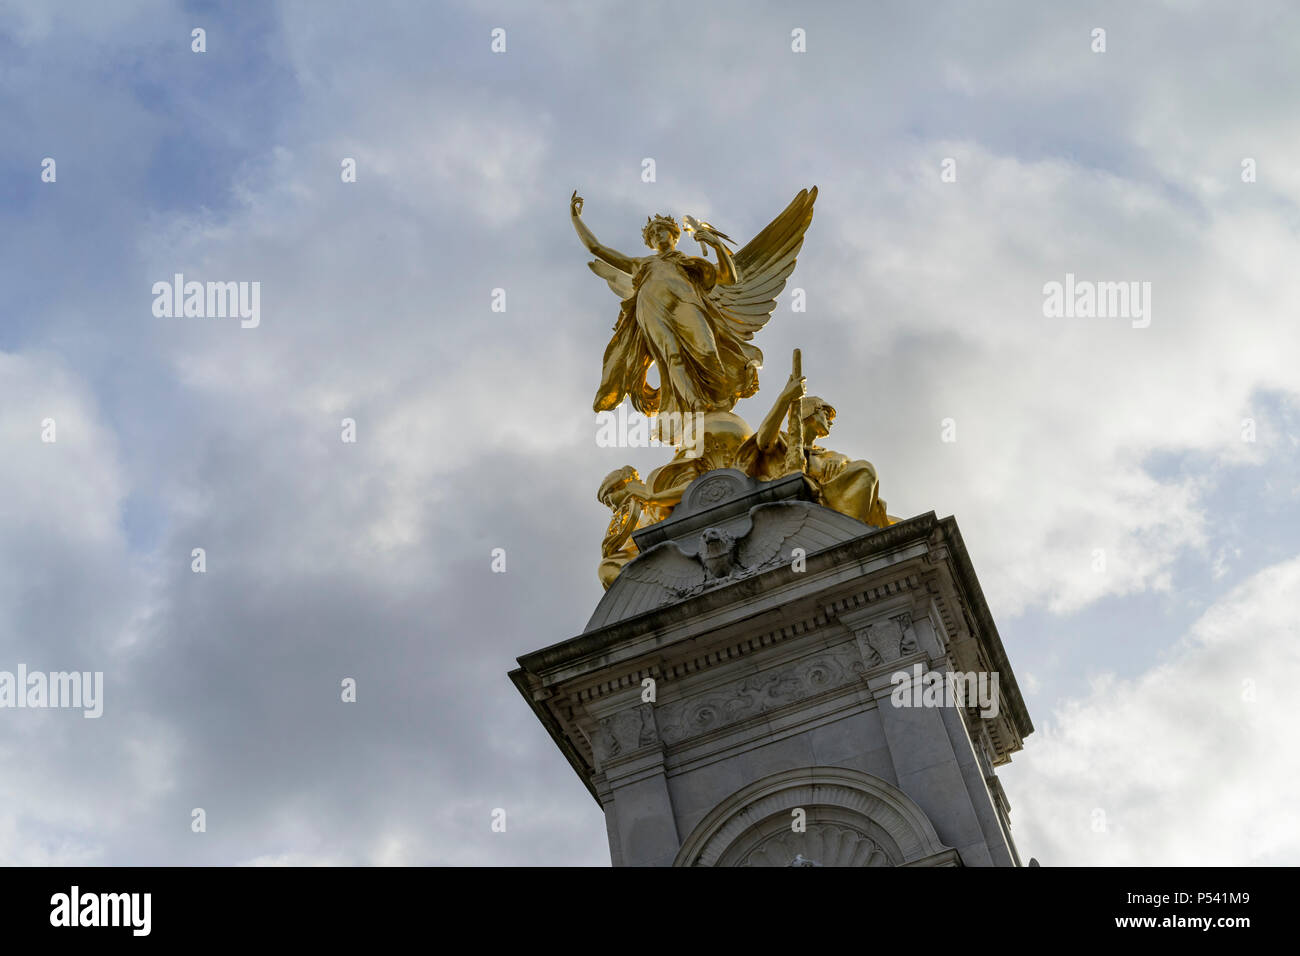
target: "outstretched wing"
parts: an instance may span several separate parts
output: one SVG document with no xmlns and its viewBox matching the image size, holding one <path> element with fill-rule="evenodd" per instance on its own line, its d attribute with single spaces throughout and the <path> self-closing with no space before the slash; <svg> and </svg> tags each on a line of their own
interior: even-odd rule
<svg viewBox="0 0 1300 956">
<path fill-rule="evenodd" d="M 810 513 L 810 508 L 804 502 L 774 502 L 756 506 L 751 513 L 752 526 L 749 533 L 740 541 L 738 557 L 741 563 L 750 570 L 758 570 L 783 559 L 784 553 L 788 553 L 787 542 L 802 529 Z"/>
<path fill-rule="evenodd" d="M 663 589 L 664 597 L 680 597 L 704 584 L 706 576 L 702 563 L 696 558 L 684 554 L 674 542 L 662 542 L 640 555 L 622 569 L 620 576 Z"/>
<path fill-rule="evenodd" d="M 729 286 L 716 285 L 708 294 L 710 298 L 741 336 L 747 340 L 767 323 L 775 307 L 776 299 L 793 270 L 806 231 L 812 219 L 817 190 L 815 186 L 810 190 L 801 190 L 785 210 L 735 255 L 734 260 L 741 281 Z"/>
<path fill-rule="evenodd" d="M 597 275 L 606 280 L 611 289 L 621 301 L 630 297 L 633 293 L 633 276 L 613 266 L 602 260 L 594 260 L 588 263 L 589 268 Z"/>
</svg>

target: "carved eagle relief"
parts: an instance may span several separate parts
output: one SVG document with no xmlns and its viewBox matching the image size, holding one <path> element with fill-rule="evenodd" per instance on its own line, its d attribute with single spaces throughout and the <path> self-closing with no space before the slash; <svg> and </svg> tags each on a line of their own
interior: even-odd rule
<svg viewBox="0 0 1300 956">
<path fill-rule="evenodd" d="M 624 568 L 620 577 L 662 588 L 664 600 L 683 599 L 713 588 L 747 577 L 774 566 L 784 558 L 782 553 L 787 541 L 801 530 L 808 519 L 809 509 L 804 503 L 761 504 L 751 510 L 748 530 L 737 537 L 720 528 L 707 528 L 698 537 L 698 551 L 688 552 L 673 541 L 663 542 L 646 551 Z"/>
</svg>

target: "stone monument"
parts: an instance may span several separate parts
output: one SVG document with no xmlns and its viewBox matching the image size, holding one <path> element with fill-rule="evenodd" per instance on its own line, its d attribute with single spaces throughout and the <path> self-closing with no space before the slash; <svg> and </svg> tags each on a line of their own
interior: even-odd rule
<svg viewBox="0 0 1300 956">
<path fill-rule="evenodd" d="M 762 354 L 748 342 L 770 315 L 812 219 L 816 189 L 802 191 L 782 214 L 733 257 L 725 234 L 687 215 L 686 227 L 718 262 L 676 252 L 681 229 L 666 215 L 649 220 L 642 236 L 654 254 L 631 258 L 600 245 L 581 220 L 582 199 L 571 199 L 573 225 L 622 303 L 594 407 L 605 412 L 629 397 L 635 409 L 657 418 L 677 449 L 671 461 L 642 478 L 626 465 L 602 481 L 597 497 L 613 511 L 597 571 L 607 590 L 581 635 L 520 657 L 511 679 L 605 813 L 613 865 L 692 866 L 1015 866 L 1021 864 L 1009 828 L 1009 806 L 994 770 L 1020 748 L 1032 725 L 955 521 L 929 513 L 904 520 L 888 515 L 873 465 L 821 447 L 837 411 L 823 399 L 807 396 L 798 350 L 790 377 L 756 432 L 731 411 L 737 399 L 757 392 Z M 659 364 L 659 388 L 645 381 L 649 365 Z"/>
</svg>

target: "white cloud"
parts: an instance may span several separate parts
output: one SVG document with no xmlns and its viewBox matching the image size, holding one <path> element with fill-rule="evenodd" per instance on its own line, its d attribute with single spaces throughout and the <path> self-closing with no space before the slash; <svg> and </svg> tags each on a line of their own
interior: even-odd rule
<svg viewBox="0 0 1300 956">
<path fill-rule="evenodd" d="M 1300 671 L 1300 642 L 1295 621 L 1295 595 L 1300 592 L 1300 557 L 1255 574 L 1208 610 L 1160 664 L 1133 680 L 1100 677 L 1085 698 L 1060 702 L 1002 775 L 1013 804 L 1012 826 L 1022 857 L 1036 856 L 1045 865 L 1296 865 L 1300 860 L 1300 824 L 1294 809 L 1300 802 L 1300 754 L 1294 746 L 1293 680 Z M 1104 830 L 1093 830 L 1094 811 L 1104 814 Z"/>
<path fill-rule="evenodd" d="M 1222 463 L 1260 463 L 1272 449 L 1241 440 L 1241 424 L 1262 388 L 1299 392 L 1287 358 L 1300 349 L 1300 327 L 1288 318 L 1300 293 L 1300 280 L 1280 262 L 1300 255 L 1300 240 L 1278 222 L 1226 208 L 1212 215 L 1169 197 L 1161 186 L 1090 170 L 1058 160 L 1025 161 L 965 141 L 908 147 L 899 159 L 900 175 L 889 190 L 855 179 L 846 194 L 826 195 L 797 282 L 808 286 L 819 324 L 793 329 L 795 317 L 779 311 L 764 344 L 770 357 L 773 334 L 803 346 L 811 390 L 841 401 L 831 446 L 872 459 L 893 513 L 911 515 L 931 508 L 958 516 L 996 612 L 1011 615 L 1035 604 L 1068 614 L 1104 597 L 1166 588 L 1177 556 L 1204 549 L 1217 476 L 1210 470 L 1162 474 L 1153 468 L 1153 455 L 1194 452 Z M 1122 318 L 1046 318 L 1042 287 L 1069 272 L 1081 279 L 1151 282 L 1153 313 L 1149 329 Z M 941 183 L 934 156 L 964 156 L 957 184 Z M 957 442 L 942 443 L 940 421 L 956 422 Z M 1093 570 L 1096 549 L 1105 551 L 1105 570 Z"/>
<path fill-rule="evenodd" d="M 0 855 L 6 862 L 32 865 L 97 863 L 118 827 L 129 827 L 132 815 L 169 791 L 175 742 L 165 726 L 139 714 L 128 668 L 153 606 L 149 566 L 129 550 L 122 524 L 122 506 L 130 489 L 121 465 L 118 441 L 86 383 L 50 353 L 0 353 L 0 445 L 5 451 L 0 483 L 0 669 L 13 672 L 22 664 L 34 671 L 103 671 L 103 715 L 89 720 L 75 709 L 4 709 L 0 719 Z M 43 419 L 55 420 L 55 442 L 41 442 Z"/>
</svg>

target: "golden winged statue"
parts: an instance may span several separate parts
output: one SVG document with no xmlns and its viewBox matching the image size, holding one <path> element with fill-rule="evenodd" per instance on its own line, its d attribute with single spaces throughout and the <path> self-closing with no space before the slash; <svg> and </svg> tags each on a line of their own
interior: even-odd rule
<svg viewBox="0 0 1300 956">
<path fill-rule="evenodd" d="M 637 412 L 661 416 L 730 411 L 739 399 L 756 394 L 763 353 L 749 342 L 768 321 L 794 265 L 812 217 L 817 188 L 802 190 L 782 213 L 733 256 L 725 243 L 730 239 L 707 223 L 688 216 L 683 221 L 704 250 L 713 249 L 717 260 L 686 255 L 675 248 L 683 230 L 674 218 L 661 215 L 648 219 L 642 235 L 652 254 L 632 257 L 601 244 L 582 220 L 583 199 L 575 191 L 571 198 L 571 221 L 583 245 L 597 258 L 588 266 L 609 284 L 622 305 L 604 356 L 601 381 L 592 407 L 598 412 L 615 409 L 627 395 Z M 652 364 L 658 367 L 660 386 L 650 386 L 646 376 Z"/>
</svg>

